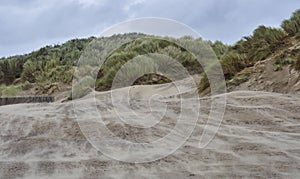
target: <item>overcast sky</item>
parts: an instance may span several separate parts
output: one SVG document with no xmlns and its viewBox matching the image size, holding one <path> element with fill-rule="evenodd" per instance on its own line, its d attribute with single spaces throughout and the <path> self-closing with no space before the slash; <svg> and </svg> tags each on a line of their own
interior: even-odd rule
<svg viewBox="0 0 300 179">
<path fill-rule="evenodd" d="M 172 19 L 188 25 L 199 33 L 204 39 L 213 40 L 220 40 L 226 43 L 232 44 L 242 37 L 250 34 L 259 25 L 263 24 L 267 26 L 279 27 L 282 20 L 289 18 L 292 13 L 298 8 L 300 8 L 300 0 L 198 0 L 0 0 L 0 57 L 27 53 L 46 45 L 59 44 L 73 38 L 96 36 L 105 29 L 117 23 L 135 18 L 148 17 L 160 17 Z"/>
</svg>

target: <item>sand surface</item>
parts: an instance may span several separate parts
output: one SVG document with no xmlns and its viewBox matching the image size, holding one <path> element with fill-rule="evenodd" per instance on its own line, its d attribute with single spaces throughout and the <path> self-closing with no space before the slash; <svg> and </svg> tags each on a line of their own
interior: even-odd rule
<svg viewBox="0 0 300 179">
<path fill-rule="evenodd" d="M 20 104 L 0 107 L 0 178 L 107 178 L 217 178 L 222 177 L 239 178 L 243 177 L 254 178 L 300 178 L 300 98 L 294 95 L 251 91 L 239 91 L 226 94 L 227 98 L 227 105 L 225 115 L 219 130 L 213 140 L 203 150 L 197 147 L 207 120 L 210 108 L 210 98 L 193 99 L 187 98 L 182 100 L 200 100 L 200 116 L 194 131 L 186 143 L 174 153 L 162 159 L 147 163 L 135 164 L 113 160 L 95 149 L 87 140 L 78 126 L 77 119 L 74 114 L 72 102 L 45 104 Z M 170 86 L 162 85 L 160 86 L 145 86 L 132 88 L 132 95 L 138 98 L 131 104 L 140 110 L 147 111 L 146 107 L 142 109 L 153 94 L 158 93 L 165 97 L 157 98 L 154 102 L 167 105 L 169 110 L 166 114 L 164 121 L 148 129 L 138 128 L 123 124 L 118 120 L 111 103 L 109 92 L 96 94 L 96 101 L 98 112 L 100 112 L 108 129 L 120 138 L 134 142 L 149 142 L 165 136 L 174 126 L 177 122 L 171 117 L 177 115 L 180 110 L 180 98 L 173 96 L 174 90 Z M 93 102 L 87 98 L 75 101 L 82 106 L 82 113 L 89 110 Z M 184 109 L 192 106 L 183 106 Z"/>
</svg>

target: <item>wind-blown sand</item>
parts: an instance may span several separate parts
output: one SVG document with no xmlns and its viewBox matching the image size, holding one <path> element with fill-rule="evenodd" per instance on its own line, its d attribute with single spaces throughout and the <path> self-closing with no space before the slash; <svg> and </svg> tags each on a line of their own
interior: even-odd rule
<svg viewBox="0 0 300 179">
<path fill-rule="evenodd" d="M 198 145 L 210 108 L 210 98 L 199 98 L 201 104 L 200 115 L 196 128 L 188 141 L 173 154 L 165 158 L 149 163 L 135 164 L 116 161 L 105 156 L 92 147 L 81 132 L 74 115 L 72 103 L 32 104 L 20 104 L 0 107 L 0 178 L 117 178 L 204 178 L 233 177 L 238 178 L 243 177 L 260 178 L 300 178 L 300 98 L 296 95 L 249 91 L 240 91 L 227 94 L 227 105 L 225 115 L 218 133 L 205 149 L 199 149 Z M 176 122 L 170 118 L 166 118 L 164 125 L 155 125 L 149 134 L 141 130 L 120 124 L 112 109 L 109 98 L 109 93 L 96 93 L 98 110 L 103 116 L 105 122 L 110 130 L 123 139 L 139 142 L 151 141 L 166 135 Z M 139 92 L 140 101 L 135 101 L 135 106 L 141 107 L 144 99 L 149 98 L 149 91 L 157 90 L 165 94 L 172 94 L 167 86 L 152 86 L 136 87 L 135 96 Z M 170 97 L 163 100 L 171 109 L 170 116 L 178 114 L 179 97 Z M 82 104 L 83 112 L 89 105 L 88 99 L 81 99 L 76 101 Z M 183 100 L 198 100 L 187 98 Z"/>
</svg>

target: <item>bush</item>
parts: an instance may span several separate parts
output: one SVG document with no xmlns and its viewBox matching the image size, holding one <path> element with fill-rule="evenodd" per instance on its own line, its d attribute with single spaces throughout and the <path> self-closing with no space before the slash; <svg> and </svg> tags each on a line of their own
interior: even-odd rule
<svg viewBox="0 0 300 179">
<path fill-rule="evenodd" d="M 293 60 L 289 58 L 285 57 L 283 58 L 277 58 L 275 62 L 276 65 L 284 65 L 282 66 L 286 65 L 289 65 L 293 63 Z"/>
<path fill-rule="evenodd" d="M 282 66 L 283 65 L 277 64 L 276 64 L 273 70 L 276 71 L 281 71 L 283 69 Z"/>
<path fill-rule="evenodd" d="M 30 61 L 27 61 L 24 65 L 24 69 L 21 76 L 23 77 L 21 78 L 25 81 L 27 81 L 31 83 L 34 83 L 36 79 L 35 78 L 35 74 L 37 71 L 37 66 L 34 62 Z"/>
<path fill-rule="evenodd" d="M 251 73 L 248 69 L 247 71 L 244 71 L 233 78 L 227 82 L 227 86 L 229 87 L 233 86 L 237 86 L 249 80 Z"/>
<path fill-rule="evenodd" d="M 286 40 L 287 36 L 287 35 L 283 30 L 279 29 L 262 26 L 259 26 L 253 33 L 253 35 L 248 37 L 244 37 L 244 39 L 240 40 L 233 48 L 237 53 L 246 55 L 249 60 L 249 61 L 252 65 L 258 61 L 264 60 L 274 53 L 287 45 L 288 41 Z"/>
<path fill-rule="evenodd" d="M 232 52 L 230 52 L 225 55 L 224 55 L 220 61 L 221 65 L 223 69 L 224 77 L 225 75 L 225 80 L 229 81 L 230 80 L 239 72 L 243 70 L 247 65 L 247 61 L 245 55 L 240 55 L 236 53 Z M 208 78 L 206 74 L 205 73 L 201 80 L 199 86 L 199 91 L 201 94 L 204 90 L 204 92 L 209 92 L 210 90 L 210 86 Z M 236 85 L 241 83 L 248 79 L 248 74 L 241 77 L 237 77 L 237 78 L 229 84 L 233 85 Z M 213 71 L 214 67 L 212 66 L 209 71 Z M 221 85 L 223 84 L 218 84 Z"/>
<path fill-rule="evenodd" d="M 150 53 L 151 54 L 156 53 L 163 54 L 172 58 L 176 60 L 184 66 L 190 74 L 199 74 L 202 72 L 202 68 L 195 57 L 184 49 L 175 43 L 163 39 L 151 38 L 153 37 L 139 39 L 123 45 L 117 49 L 109 56 L 105 62 L 101 67 L 97 76 L 96 86 L 96 90 L 99 91 L 109 90 L 116 74 L 122 66 L 130 60 L 135 58 L 143 57 L 143 55 Z M 128 79 L 135 75 L 135 74 L 139 68 L 134 68 L 133 64 L 133 69 L 128 71 L 128 72 L 123 74 L 128 76 Z M 151 68 L 151 65 L 146 64 L 142 66 L 145 68 Z M 171 69 L 168 64 L 160 64 L 160 66 L 164 66 Z M 195 39 L 185 39 L 192 41 Z M 160 80 L 161 83 L 165 80 Z M 164 62 L 162 59 L 162 63 Z M 151 83 L 151 81 L 148 82 Z"/>
<path fill-rule="evenodd" d="M 18 95 L 21 91 L 21 87 L 19 86 L 13 86 L 15 85 L 7 86 L 3 85 L 0 87 L 1 95 L 1 96 L 6 97 L 14 97 Z"/>
<path fill-rule="evenodd" d="M 213 49 L 215 53 L 219 60 L 220 59 L 221 59 L 223 55 L 225 55 L 228 51 L 228 46 L 224 44 L 220 41 L 215 41 L 211 46 Z"/>
<path fill-rule="evenodd" d="M 2 82 L 4 78 L 4 74 L 0 68 L 0 84 Z"/>
<path fill-rule="evenodd" d="M 282 22 L 281 26 L 289 35 L 289 36 L 293 37 L 294 36 L 298 36 L 299 38 L 300 32 L 300 10 L 296 10 L 298 11 L 294 12 L 290 19 L 286 20 Z"/>
<path fill-rule="evenodd" d="M 31 89 L 33 86 L 34 85 L 29 82 L 27 81 L 21 85 L 22 90 L 26 90 L 24 91 Z"/>
<path fill-rule="evenodd" d="M 245 57 L 238 54 L 234 53 L 231 52 L 224 56 L 221 60 L 221 65 L 223 69 L 224 75 L 226 80 L 230 79 L 237 73 L 242 70 L 246 67 L 246 59 Z"/>
</svg>

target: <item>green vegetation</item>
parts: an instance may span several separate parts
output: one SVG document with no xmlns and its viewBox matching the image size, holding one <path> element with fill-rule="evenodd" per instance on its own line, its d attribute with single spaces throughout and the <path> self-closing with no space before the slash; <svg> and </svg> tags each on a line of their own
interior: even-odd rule
<svg viewBox="0 0 300 179">
<path fill-rule="evenodd" d="M 288 46 L 289 40 L 287 37 L 286 33 L 282 30 L 263 26 L 259 26 L 256 30 L 255 29 L 252 36 L 246 37 L 238 42 L 237 43 L 236 45 L 232 47 L 232 49 L 235 53 L 242 54 L 246 56 L 249 62 L 249 65 L 252 65 L 257 62 L 263 60 L 267 58 L 271 55 L 278 52 L 281 49 L 286 46 Z"/>
<path fill-rule="evenodd" d="M 218 59 L 221 59 L 223 55 L 224 56 L 227 52 L 228 54 L 229 46 L 224 44 L 220 41 L 215 41 L 217 42 L 211 43 L 211 47 L 212 47 Z"/>
<path fill-rule="evenodd" d="M 74 39 L 60 45 L 47 46 L 29 54 L 10 57 L 0 59 L 0 89 L 1 95 L 7 95 L 11 96 L 18 95 L 19 91 L 29 90 L 34 91 L 39 94 L 50 94 L 61 90 L 61 86 L 70 86 L 74 77 L 73 75 L 76 70 L 82 73 L 96 73 L 97 79 L 94 84 L 91 79 L 75 79 L 80 82 L 73 91 L 73 97 L 84 96 L 93 86 L 100 91 L 110 89 L 114 78 L 120 67 L 126 63 L 131 59 L 151 53 L 163 54 L 177 60 L 185 67 L 190 74 L 203 74 L 199 87 L 199 91 L 209 91 L 209 82 L 201 66 L 192 54 L 177 44 L 189 44 L 189 48 L 197 48 L 203 50 L 204 47 L 193 45 L 194 42 L 203 41 L 200 39 L 194 39 L 190 37 L 184 37 L 177 39 L 172 38 L 162 39 L 158 37 L 135 33 L 120 35 L 114 35 L 110 37 L 102 37 L 94 44 L 87 46 L 96 38 L 92 37 L 87 39 Z M 251 74 L 247 69 L 260 61 L 270 58 L 275 58 L 274 71 L 281 70 L 284 65 L 292 65 L 296 70 L 300 70 L 300 54 L 297 48 L 291 50 L 287 48 L 299 43 L 300 35 L 300 10 L 298 10 L 288 19 L 282 22 L 281 28 L 277 28 L 267 27 L 262 25 L 253 31 L 252 35 L 243 38 L 234 45 L 226 45 L 219 41 L 213 42 L 208 42 L 214 51 L 222 66 L 226 81 L 228 86 L 236 86 L 248 80 Z M 135 81 L 134 84 L 157 84 L 170 82 L 170 80 L 157 74 L 148 74 Z M 95 72 L 96 59 L 103 58 L 96 55 L 102 50 L 98 47 L 104 46 L 115 50 L 107 54 L 105 61 L 99 71 Z M 87 66 L 83 70 L 76 67 L 81 56 L 92 62 Z M 83 54 L 83 51 L 88 47 L 95 53 Z M 89 85 L 86 90 L 81 90 L 85 85 Z M 209 68 L 212 72 L 214 68 L 212 64 Z M 128 77 L 133 75 L 128 72 Z"/>
<path fill-rule="evenodd" d="M 59 91 L 59 86 L 66 85 L 71 85 L 78 61 L 78 60 L 86 46 L 96 38 L 92 37 L 87 39 L 77 39 L 69 41 L 61 45 L 47 46 L 31 53 L 26 55 L 4 58 L 0 60 L 0 83 L 5 85 L 20 84 L 26 84 L 26 88 L 23 90 L 35 89 L 36 93 L 46 94 L 50 94 L 55 91 Z M 96 89 L 100 91 L 110 89 L 115 75 L 119 68 L 129 60 L 140 55 L 151 53 L 155 53 L 164 54 L 177 60 L 185 66 L 190 73 L 193 74 L 202 72 L 201 66 L 193 56 L 183 48 L 176 44 L 176 41 L 183 40 L 195 40 L 188 37 L 184 37 L 180 39 L 171 39 L 174 43 L 166 40 L 157 38 L 153 36 L 148 36 L 141 34 L 131 33 L 133 34 L 117 35 L 97 40 L 97 43 L 113 48 L 124 41 L 131 41 L 130 43 L 126 43 L 115 50 L 108 56 L 98 73 L 96 84 Z M 139 79 L 139 83 L 145 83 L 141 79 L 149 80 L 150 77 Z M 92 59 L 96 57 L 91 54 L 86 54 L 91 56 L 85 59 Z M 167 82 L 167 80 L 160 80 L 160 82 Z M 88 68 L 83 71 L 90 71 Z"/>
<path fill-rule="evenodd" d="M 271 57 L 274 57 L 276 60 L 274 68 L 274 71 L 280 71 L 284 65 L 289 65 L 293 63 L 294 59 L 295 58 L 288 54 L 290 53 L 287 47 L 289 47 L 294 43 L 299 43 L 299 41 L 295 42 L 295 38 L 299 40 L 300 26 L 300 10 L 294 12 L 290 19 L 286 20 L 282 23 L 282 28 L 276 28 L 261 26 L 254 30 L 253 34 L 249 36 L 245 37 L 232 46 L 227 47 L 217 42 L 217 44 L 212 44 L 212 46 L 219 59 L 222 66 L 227 84 L 231 86 L 238 85 L 248 79 L 250 75 L 249 72 L 239 77 L 239 73 L 246 68 L 252 66 L 259 61 L 261 61 Z M 201 91 L 209 87 L 209 83 L 206 74 L 200 83 L 199 90 Z M 295 49 L 296 53 L 298 53 L 300 49 Z M 295 69 L 299 62 L 299 61 L 295 63 Z"/>
<path fill-rule="evenodd" d="M 8 86 L 4 85 L 1 85 L 0 88 L 0 97 L 14 97 L 18 95 L 22 90 L 22 86 L 20 84 L 19 86 L 13 85 Z"/>
<path fill-rule="evenodd" d="M 227 81 L 227 85 L 229 88 L 233 86 L 237 86 L 247 81 L 248 81 L 249 78 L 251 74 L 251 71 L 247 69 L 248 70 L 245 70 L 239 73 L 231 79 L 232 80 Z"/>
<path fill-rule="evenodd" d="M 127 43 L 123 45 L 117 49 L 110 55 L 102 66 L 98 74 L 98 78 L 96 82 L 96 90 L 101 91 L 110 89 L 114 78 L 116 74 L 120 68 L 122 66 L 131 59 L 143 55 L 151 53 L 155 53 L 162 54 L 166 55 L 180 62 L 187 70 L 191 74 L 201 73 L 202 69 L 196 58 L 194 57 L 188 52 L 183 48 L 176 44 L 166 40 L 153 37 L 145 37 L 147 38 L 142 38 L 132 41 L 134 42 Z M 140 80 L 144 79 L 147 80 L 151 84 L 151 80 L 146 79 L 151 78 L 151 74 L 150 76 L 141 79 L 138 81 L 142 84 L 146 83 Z M 144 64 L 144 67 L 150 67 L 151 65 Z M 126 72 L 130 74 L 130 71 Z M 178 39 L 179 41 L 182 39 Z M 138 68 L 134 69 L 137 70 Z"/>
<path fill-rule="evenodd" d="M 276 57 L 275 56 L 274 71 L 279 71 L 283 69 L 283 66 L 289 65 L 293 64 L 293 59 L 287 56 L 287 54 L 283 53 L 281 54 Z"/>
<path fill-rule="evenodd" d="M 53 83 L 59 83 L 66 84 L 70 85 L 72 81 L 72 75 L 76 64 L 82 52 L 88 43 L 93 39 L 93 37 L 88 39 L 77 39 L 69 41 L 61 45 L 47 46 L 31 53 L 26 55 L 20 56 L 16 56 L 10 57 L 0 60 L 0 84 L 11 85 L 17 83 L 26 84 L 27 90 L 35 86 L 38 92 L 45 93 L 45 86 L 50 85 Z"/>
<path fill-rule="evenodd" d="M 283 21 L 281 27 L 287 32 L 290 37 L 293 37 L 300 38 L 300 10 L 296 10 L 298 11 L 294 12 L 291 18 L 287 20 Z"/>
</svg>

